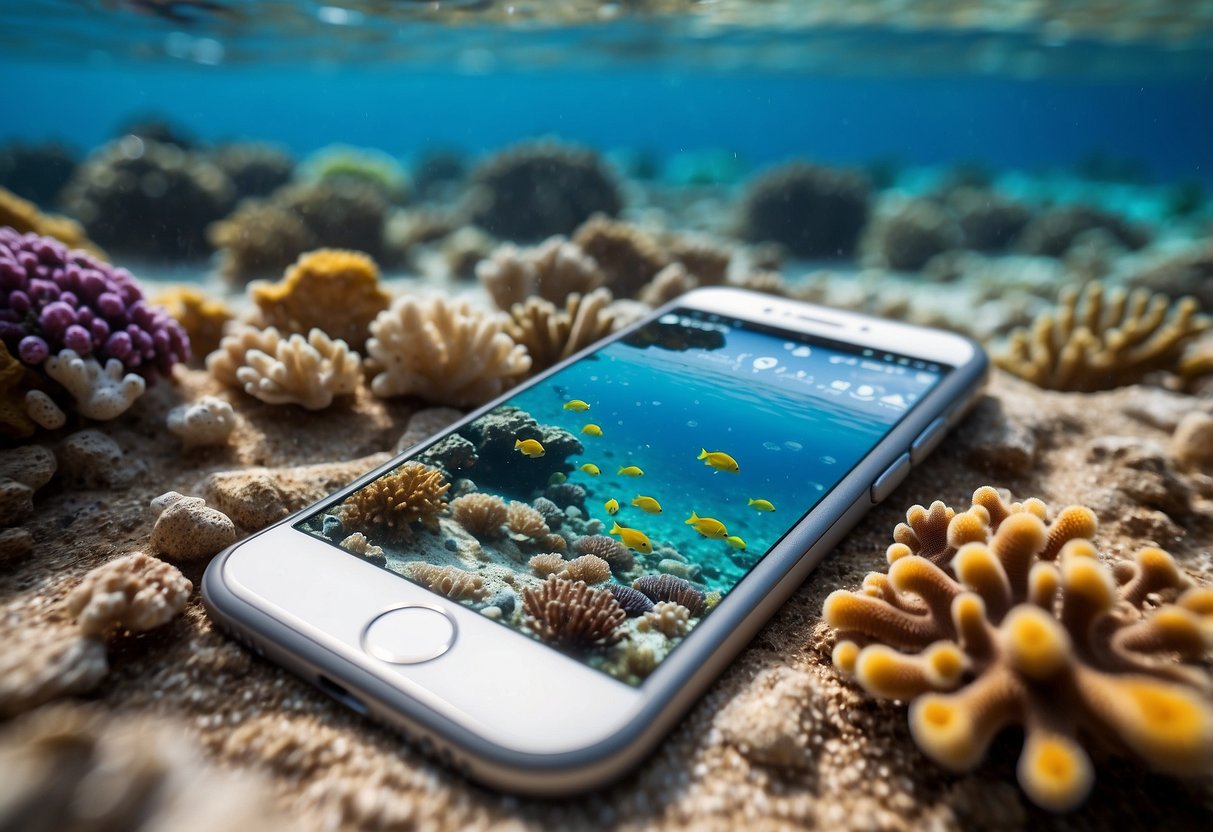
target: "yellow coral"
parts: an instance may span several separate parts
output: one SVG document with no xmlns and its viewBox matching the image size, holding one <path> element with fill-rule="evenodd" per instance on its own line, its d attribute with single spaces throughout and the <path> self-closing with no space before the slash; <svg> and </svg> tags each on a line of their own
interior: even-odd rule
<svg viewBox="0 0 1213 832">
<path fill-rule="evenodd" d="M 1178 371 L 1185 347 L 1211 326 L 1207 319 L 1197 314 L 1199 306 L 1194 298 L 1184 298 L 1172 304 L 1166 296 L 1141 289 L 1128 294 L 1118 289 L 1105 298 L 1101 284 L 1092 281 L 1081 295 L 1071 287 L 1062 294 L 1059 310 L 1053 315 L 1042 315 L 1030 332 L 1023 329 L 1013 332 L 1006 352 L 994 358 L 1003 369 L 1046 389 L 1089 392 L 1138 383 L 1147 373 L 1158 370 Z"/>
<path fill-rule="evenodd" d="M 35 422 L 28 416 L 26 401 L 26 388 L 30 375 L 28 369 L 15 357 L 10 354 L 4 344 L 0 341 L 0 435 L 11 438 L 24 438 L 32 435 L 36 427 Z"/>
<path fill-rule="evenodd" d="M 416 462 L 407 462 L 398 469 L 373 481 L 349 496 L 339 508 L 345 529 L 361 531 L 372 539 L 379 537 L 390 542 L 400 542 L 412 536 L 413 525 L 419 523 L 436 532 L 438 526 L 438 517 L 448 507 L 444 497 L 450 486 L 440 471 Z"/>
<path fill-rule="evenodd" d="M 8 226 L 21 233 L 33 232 L 40 235 L 52 237 L 73 249 L 81 249 L 101 259 L 105 260 L 105 252 L 90 240 L 79 223 L 67 217 L 53 214 L 44 214 L 32 203 L 23 199 L 5 188 L 0 187 L 0 226 Z"/>
<path fill-rule="evenodd" d="M 505 502 L 498 496 L 485 493 L 472 493 L 454 499 L 450 505 L 452 517 L 465 529 L 478 538 L 484 540 L 504 537 L 504 525 L 508 516 Z"/>
<path fill-rule="evenodd" d="M 155 297 L 154 303 L 166 308 L 170 315 L 184 327 L 189 337 L 192 355 L 199 357 L 205 356 L 218 348 L 223 335 L 225 325 L 235 317 L 231 309 L 221 301 L 211 297 L 192 286 L 176 286 Z"/>
<path fill-rule="evenodd" d="M 369 324 L 390 303 L 390 295 L 381 288 L 378 268 L 370 257 L 360 252 L 335 249 L 320 249 L 303 255 L 287 270 L 283 279 L 275 283 L 257 282 L 249 285 L 249 295 L 259 309 L 264 324 L 288 333 L 306 333 L 316 327 L 333 338 L 343 340 L 354 349 L 361 350 L 367 341 Z"/>
<path fill-rule="evenodd" d="M 888 574 L 870 573 L 859 592 L 836 591 L 825 600 L 824 619 L 843 636 L 832 651 L 835 665 L 873 695 L 911 701 L 910 730 L 919 748 L 941 765 L 960 772 L 977 766 L 995 735 L 1007 724 L 1023 723 L 1027 734 L 1017 773 L 1022 787 L 1037 805 L 1060 812 L 1082 803 L 1092 787 L 1094 772 L 1077 730 L 1114 737 L 1153 768 L 1180 775 L 1203 774 L 1213 763 L 1213 684 L 1198 666 L 1213 649 L 1213 590 L 1192 587 L 1166 552 L 1149 546 L 1113 569 L 1102 563 L 1089 539 L 1095 532 L 1094 514 L 1080 505 L 1063 509 L 1046 525 L 1050 512 L 1039 499 L 1009 504 L 989 487 L 977 490 L 968 511 L 956 512 L 941 503 L 913 507 L 895 533 Z"/>
<path fill-rule="evenodd" d="M 514 341 L 524 346 L 532 361 L 531 373 L 542 371 L 605 337 L 617 327 L 617 320 L 608 310 L 613 298 L 608 290 L 597 289 L 584 296 L 576 293 L 569 294 L 563 311 L 549 301 L 536 297 L 529 297 L 525 303 L 515 304 L 511 309 L 505 330 Z"/>
</svg>

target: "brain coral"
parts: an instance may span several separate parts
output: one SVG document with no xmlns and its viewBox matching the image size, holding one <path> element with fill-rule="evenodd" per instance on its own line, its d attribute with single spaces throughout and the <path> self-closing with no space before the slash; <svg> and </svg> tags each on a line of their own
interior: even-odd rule
<svg viewBox="0 0 1213 832">
<path fill-rule="evenodd" d="M 390 542 L 399 542 L 409 539 L 413 533 L 413 526 L 419 523 L 432 530 L 438 530 L 438 516 L 447 509 L 445 495 L 450 487 L 441 472 L 417 462 L 407 462 L 392 472 L 375 480 L 352 494 L 341 504 L 339 512 L 346 530 L 361 531 L 372 539 L 380 538 Z"/>
<path fill-rule="evenodd" d="M 609 590 L 592 588 L 583 582 L 551 576 L 538 588 L 523 588 L 523 608 L 528 626 L 546 642 L 576 651 L 613 644 L 623 638 L 618 627 L 628 616 Z"/>
<path fill-rule="evenodd" d="M 519 144 L 487 159 L 473 171 L 467 200 L 472 221 L 497 237 L 514 240 L 540 240 L 558 234 L 569 234 L 581 223 L 597 212 L 613 217 L 623 207 L 623 199 L 614 176 L 595 152 L 549 141 Z"/>
<path fill-rule="evenodd" d="M 344 341 L 354 349 L 361 350 L 367 341 L 369 323 L 389 305 L 390 295 L 380 287 L 378 268 L 371 258 L 359 252 L 331 249 L 320 249 L 303 255 L 287 271 L 283 279 L 276 283 L 255 283 L 249 286 L 250 297 L 259 309 L 263 323 L 286 333 L 305 333 L 314 328 L 320 329 L 330 337 Z"/>
<path fill-rule="evenodd" d="M 83 223 L 92 239 L 110 250 L 165 257 L 200 257 L 211 251 L 206 238 L 207 226 L 227 214 L 235 204 L 235 188 L 222 170 L 202 156 L 173 145 L 163 144 L 128 135 L 98 150 L 78 168 L 63 194 L 65 208 Z"/>
<path fill-rule="evenodd" d="M 1189 297 L 1171 305 L 1166 297 L 1139 289 L 1127 294 L 1119 289 L 1106 298 L 1099 282 L 1089 283 L 1082 295 L 1070 287 L 1063 292 L 1058 312 L 1040 316 L 1031 330 L 1014 330 L 1006 352 L 994 357 L 998 366 L 1039 386 L 1049 389 L 1079 391 L 1104 390 L 1139 382 L 1149 371 L 1177 369 L 1186 346 L 1211 326 L 1208 320 L 1196 314 L 1197 302 Z"/>
<path fill-rule="evenodd" d="M 859 174 L 799 162 L 795 162 L 771 170 L 760 176 L 749 185 L 740 207 L 740 229 L 742 238 L 753 242 L 774 241 L 800 257 L 846 257 L 854 253 L 857 242 L 868 215 L 868 184 Z"/>
<path fill-rule="evenodd" d="M 978 489 L 968 512 L 956 513 L 941 504 L 912 508 L 889 550 L 889 572 L 868 574 L 861 592 L 838 590 L 826 599 L 823 617 L 841 636 L 834 650 L 834 663 L 873 695 L 911 701 L 910 731 L 923 752 L 947 768 L 963 771 L 977 766 L 995 735 L 1007 724 L 1023 723 L 1027 735 L 1018 768 L 1019 781 L 1033 802 L 1060 812 L 1083 802 L 1092 787 L 1095 773 L 1079 737 L 1132 752 L 1156 769 L 1181 775 L 1205 773 L 1213 763 L 1213 686 L 1198 662 L 1208 659 L 1213 643 L 1213 590 L 1193 587 L 1168 554 L 1152 547 L 1140 550 L 1134 561 L 1105 566 L 1087 538 L 1094 533 L 1094 516 L 1081 506 L 1065 509 L 1047 526 L 1048 508 L 1038 499 L 1007 505 L 991 487 Z"/>
<path fill-rule="evenodd" d="M 372 381 L 372 392 L 381 397 L 416 395 L 433 403 L 463 406 L 479 404 L 496 396 L 513 384 L 531 367 L 531 361 L 524 349 L 504 333 L 500 319 L 473 309 L 467 302 L 449 301 L 440 297 L 428 299 L 400 297 L 371 323 L 367 352 L 380 369 Z"/>
<path fill-rule="evenodd" d="M 601 286 L 605 278 L 597 263 L 579 247 L 561 237 L 553 237 L 534 247 L 523 249 L 509 243 L 501 245 L 476 266 L 477 277 L 500 309 L 506 310 L 535 296 L 556 304 L 563 303 L 571 293 L 586 294 Z"/>
<path fill-rule="evenodd" d="M 30 233 L 20 235 L 10 228 L 0 228 L 0 335 L 10 352 L 24 363 L 34 367 L 65 348 L 84 358 L 94 358 L 102 365 L 115 358 L 125 370 L 152 380 L 159 374 L 168 375 L 175 363 L 189 359 L 190 347 L 186 331 L 161 308 L 147 303 L 137 282 L 126 269 L 115 268 L 79 250 L 71 250 L 57 240 Z"/>
<path fill-rule="evenodd" d="M 584 296 L 574 293 L 568 296 L 563 309 L 546 300 L 534 297 L 513 306 L 504 329 L 512 339 L 525 348 L 532 361 L 531 372 L 540 372 L 602 339 L 616 328 L 617 322 L 609 307 L 613 299 L 610 292 L 605 289 L 597 289 Z"/>
</svg>

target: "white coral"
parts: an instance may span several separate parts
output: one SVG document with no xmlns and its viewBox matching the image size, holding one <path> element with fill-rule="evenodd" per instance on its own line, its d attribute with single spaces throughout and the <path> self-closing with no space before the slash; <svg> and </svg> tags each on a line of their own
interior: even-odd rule
<svg viewBox="0 0 1213 832">
<path fill-rule="evenodd" d="M 103 368 L 95 358 L 81 358 L 76 352 L 65 348 L 57 355 L 47 359 L 43 367 L 48 375 L 67 389 L 76 402 L 76 409 L 83 416 L 98 420 L 112 420 L 127 410 L 145 390 L 146 384 L 143 378 L 133 373 L 124 374 L 124 365 L 117 359 L 111 357 Z"/>
<path fill-rule="evenodd" d="M 66 421 L 66 416 L 50 396 L 40 390 L 34 389 L 28 391 L 25 396 L 26 412 L 30 419 L 44 429 L 53 430 L 63 426 Z"/>
<path fill-rule="evenodd" d="M 361 379 L 361 357 L 343 341 L 331 338 L 318 329 L 312 329 L 306 339 L 297 333 L 284 340 L 273 326 L 262 330 L 246 327 L 222 340 L 220 348 L 207 357 L 207 367 L 218 380 L 240 387 L 247 393 L 269 404 L 298 404 L 309 410 L 323 409 L 332 403 L 334 396 L 354 393 Z"/>
<path fill-rule="evenodd" d="M 215 396 L 206 396 L 195 402 L 181 405 L 169 411 L 166 423 L 168 430 L 182 438 L 186 448 L 221 445 L 227 442 L 236 424 L 236 417 L 231 404 Z"/>
<path fill-rule="evenodd" d="M 473 309 L 467 301 L 455 302 L 439 298 L 423 299 L 400 297 L 370 324 L 372 338 L 368 341 L 367 352 L 381 370 L 372 381 L 372 392 L 381 397 L 416 395 L 434 403 L 461 406 L 480 404 L 498 395 L 518 380 L 531 367 L 531 360 L 522 346 L 516 344 L 504 331 L 501 318 Z"/>
</svg>

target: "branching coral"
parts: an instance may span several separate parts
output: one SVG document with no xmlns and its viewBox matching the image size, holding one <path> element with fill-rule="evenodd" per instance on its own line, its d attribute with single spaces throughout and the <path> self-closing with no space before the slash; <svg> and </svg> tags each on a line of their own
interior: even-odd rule
<svg viewBox="0 0 1213 832">
<path fill-rule="evenodd" d="M 530 357 L 502 329 L 502 323 L 498 318 L 476 311 L 466 302 L 453 302 L 441 298 L 423 299 L 400 297 L 370 324 L 372 337 L 367 344 L 368 354 L 381 369 L 372 381 L 372 392 L 381 397 L 416 395 L 435 403 L 463 406 L 478 404 L 494 397 L 517 381 L 531 366 Z"/>
<path fill-rule="evenodd" d="M 489 540 L 503 537 L 508 512 L 504 501 L 496 495 L 485 493 L 472 493 L 457 498 L 451 501 L 450 508 L 453 519 L 469 532 L 481 540 Z"/>
<path fill-rule="evenodd" d="M 306 338 L 296 334 L 284 340 L 273 326 L 263 330 L 245 327 L 221 340 L 220 349 L 207 357 L 207 369 L 220 381 L 240 388 L 250 395 L 269 404 L 297 404 L 311 411 L 329 407 L 335 396 L 354 394 L 361 381 L 361 358 L 342 341 L 331 339 L 318 329 L 313 329 Z"/>
<path fill-rule="evenodd" d="M 610 292 L 604 289 L 598 289 L 585 296 L 574 293 L 568 296 L 563 311 L 549 301 L 533 297 L 511 308 L 510 319 L 506 324 L 506 331 L 513 340 L 524 347 L 532 360 L 532 372 L 542 371 L 603 338 L 616 328 L 616 319 L 608 309 L 613 299 Z"/>
<path fill-rule="evenodd" d="M 211 297 L 195 288 L 187 286 L 177 286 L 155 297 L 156 304 L 165 308 L 168 314 L 182 326 L 188 336 L 192 355 L 203 357 L 218 348 L 225 326 L 236 317 L 231 309 L 220 300 Z"/>
<path fill-rule="evenodd" d="M 601 286 L 605 278 L 597 263 L 578 246 L 561 237 L 553 237 L 534 247 L 522 249 L 510 243 L 501 245 L 477 265 L 476 272 L 478 278 L 499 308 L 506 310 L 535 296 L 559 305 L 572 293 L 587 294 Z"/>
<path fill-rule="evenodd" d="M 255 283 L 249 287 L 250 297 L 259 308 L 262 323 L 285 333 L 305 333 L 314 328 L 319 329 L 332 338 L 343 340 L 354 349 L 361 350 L 367 340 L 369 323 L 388 306 L 391 297 L 380 285 L 378 269 L 371 258 L 358 252 L 333 249 L 322 249 L 304 254 L 287 271 L 283 279 L 275 284 Z"/>
<path fill-rule="evenodd" d="M 654 237 L 638 226 L 596 215 L 578 228 L 572 241 L 596 262 L 601 269 L 605 279 L 605 284 L 616 296 L 633 297 L 669 263 L 667 255 Z"/>
<path fill-rule="evenodd" d="M 456 567 L 436 565 L 418 561 L 414 561 L 404 564 L 404 573 L 430 589 L 454 600 L 465 600 L 476 601 L 483 600 L 489 596 L 489 590 L 484 585 L 483 578 Z"/>
<path fill-rule="evenodd" d="M 109 358 L 103 368 L 95 358 L 82 358 L 70 349 L 64 349 L 56 356 L 45 359 L 44 368 L 48 376 L 61 384 L 73 396 L 77 412 L 86 417 L 98 420 L 111 420 L 124 413 L 145 390 L 146 382 L 142 377 L 133 373 L 124 373 L 123 363 L 115 358 Z"/>
<path fill-rule="evenodd" d="M 1168 554 L 1156 548 L 1141 549 L 1133 561 L 1104 566 L 1088 539 L 1094 532 L 1093 514 L 1081 507 L 1066 508 L 1046 527 L 1047 507 L 1037 499 L 1008 505 L 989 487 L 977 490 L 970 510 L 956 514 L 941 503 L 911 509 L 889 552 L 889 574 L 869 573 L 860 592 L 836 591 L 825 600 L 824 617 L 843 637 L 834 648 L 834 663 L 873 695 L 911 701 L 910 730 L 923 752 L 942 765 L 961 772 L 977 766 L 995 735 L 1009 723 L 1022 723 L 1028 733 L 1018 769 L 1020 783 L 1035 803 L 1058 812 L 1082 803 L 1093 784 L 1093 764 L 1079 743 L 1080 735 L 1136 754 L 1156 769 L 1181 775 L 1206 772 L 1213 763 L 1213 710 L 1207 698 L 1213 687 L 1206 672 L 1194 665 L 1213 650 L 1213 590 L 1193 587 Z"/>
<path fill-rule="evenodd" d="M 416 462 L 407 462 L 393 472 L 378 478 L 351 494 L 339 507 L 345 529 L 362 531 L 372 538 L 381 537 L 390 542 L 399 542 L 411 538 L 414 524 L 420 523 L 434 532 L 438 527 L 438 516 L 447 509 L 445 496 L 450 487 L 440 471 Z"/>
<path fill-rule="evenodd" d="M 994 358 L 1000 367 L 1043 388 L 1084 392 L 1109 389 L 1138 382 L 1150 371 L 1177 370 L 1185 347 L 1211 326 L 1208 320 L 1196 314 L 1198 304 L 1188 297 L 1172 305 L 1167 298 L 1141 289 L 1128 294 L 1118 290 L 1105 299 L 1102 285 L 1091 282 L 1081 296 L 1073 288 L 1064 291 L 1056 315 L 1042 315 L 1030 332 L 1022 329 L 1013 332 L 1006 352 Z"/>
<path fill-rule="evenodd" d="M 749 185 L 740 209 L 740 231 L 743 238 L 752 242 L 772 241 L 780 244 L 799 257 L 845 257 L 853 253 L 868 214 L 868 184 L 862 177 L 854 173 L 797 162 L 776 168 L 760 176 Z"/>
<path fill-rule="evenodd" d="M 633 581 L 632 587 L 641 592 L 654 602 L 668 601 L 677 603 L 689 610 L 691 615 L 697 617 L 703 615 L 705 608 L 705 594 L 687 580 L 668 574 L 660 575 L 647 575 Z"/>
<path fill-rule="evenodd" d="M 537 589 L 528 587 L 523 590 L 523 608 L 528 626 L 546 642 L 577 651 L 616 643 L 622 636 L 619 627 L 627 617 L 626 612 L 607 589 L 593 589 L 583 582 L 551 576 Z"/>
<path fill-rule="evenodd" d="M 85 635 L 104 637 L 114 631 L 143 632 L 164 625 L 183 610 L 193 586 L 176 567 L 140 552 L 135 552 L 91 570 L 67 598 L 68 610 L 75 616 Z"/>
</svg>

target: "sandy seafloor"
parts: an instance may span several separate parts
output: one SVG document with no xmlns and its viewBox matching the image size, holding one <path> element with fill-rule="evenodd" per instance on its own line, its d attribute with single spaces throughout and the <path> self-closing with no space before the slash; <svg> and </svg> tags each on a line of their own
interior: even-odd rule
<svg viewBox="0 0 1213 832">
<path fill-rule="evenodd" d="M 963 508 L 974 490 L 985 483 L 1007 488 L 1017 497 L 1040 496 L 1055 509 L 1076 502 L 1093 507 L 1102 520 L 1096 542 L 1102 555 L 1127 557 L 1149 541 L 1163 546 L 1202 583 L 1213 579 L 1213 477 L 1176 473 L 1166 450 L 1173 424 L 1186 409 L 1213 410 L 1213 402 L 1142 386 L 1084 395 L 1046 392 L 996 371 L 984 399 L 929 460 L 867 517 L 794 595 L 644 764 L 618 784 L 594 793 L 562 800 L 523 800 L 474 785 L 417 752 L 402 738 L 347 711 L 304 682 L 249 653 L 216 631 L 197 597 L 202 565 L 182 566 L 196 587 L 185 614 L 159 630 L 110 642 L 110 673 L 86 702 L 104 715 L 154 722 L 217 767 L 233 773 L 293 829 L 642 828 L 685 829 L 855 828 L 859 829 L 1208 828 L 1213 814 L 1213 778 L 1184 782 L 1146 772 L 1135 761 L 1096 757 L 1097 785 L 1083 809 L 1057 817 L 1032 807 L 1014 781 L 1022 733 L 1008 729 L 995 742 L 986 761 L 970 775 L 951 775 L 928 761 L 912 744 L 902 704 L 873 701 L 831 667 L 829 635 L 819 615 L 825 595 L 838 587 L 857 588 L 867 570 L 883 570 L 893 527 L 910 505 L 939 499 Z M 121 489 L 68 488 L 59 476 L 35 496 L 34 552 L 0 572 L 0 644 L 19 633 L 68 625 L 65 595 L 93 566 L 147 545 L 154 519 L 147 503 L 168 489 L 197 494 L 206 475 L 222 470 L 356 460 L 394 448 L 417 404 L 379 401 L 363 390 L 352 404 L 314 413 L 262 404 L 218 385 L 205 371 L 178 369 L 177 384 L 158 384 L 121 420 L 101 426 L 144 471 Z M 229 447 L 182 454 L 178 439 L 160 428 L 169 407 L 207 393 L 238 398 L 239 425 Z M 333 477 L 346 479 L 382 457 L 339 467 Z M 199 780 L 216 801 L 225 800 L 220 786 Z M 7 737 L 22 722 L 0 727 Z"/>
</svg>

